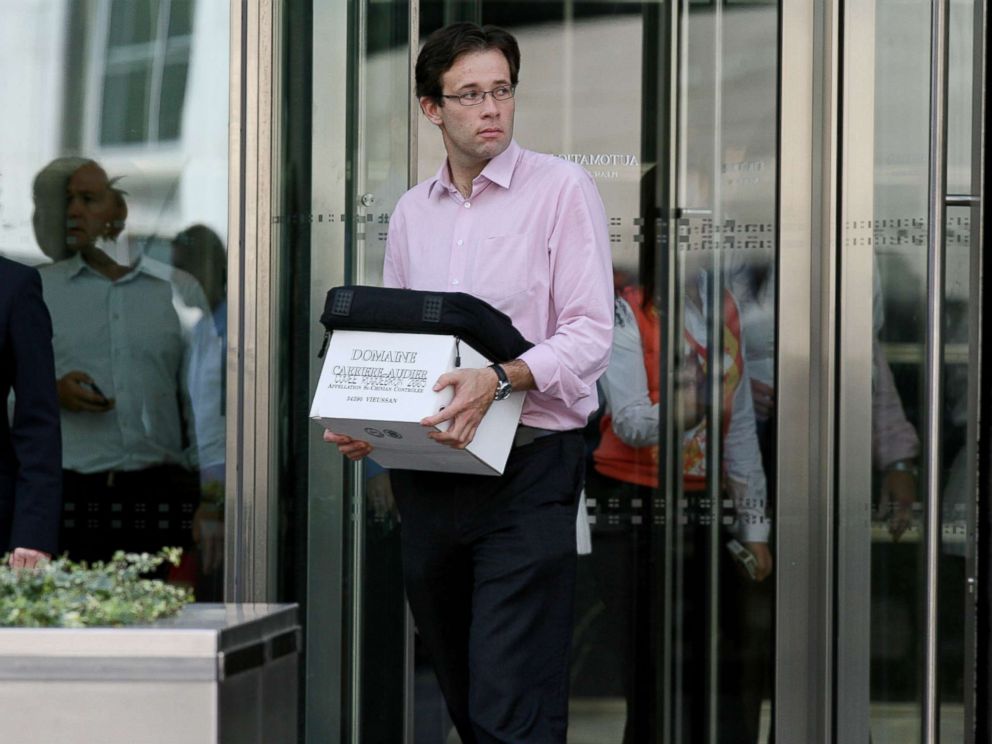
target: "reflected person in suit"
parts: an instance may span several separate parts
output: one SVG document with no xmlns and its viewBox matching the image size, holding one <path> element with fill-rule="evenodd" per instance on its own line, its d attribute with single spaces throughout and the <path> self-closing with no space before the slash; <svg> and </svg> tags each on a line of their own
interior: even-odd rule
<svg viewBox="0 0 992 744">
<path fill-rule="evenodd" d="M 12 420 L 5 414 L 0 419 L 0 555 L 10 551 L 9 566 L 31 568 L 57 551 L 62 492 L 61 454 L 59 412 L 55 383 L 51 319 L 43 300 L 41 280 L 36 270 L 0 257 L 0 399 L 6 401 L 13 390 L 15 398 Z"/>
</svg>

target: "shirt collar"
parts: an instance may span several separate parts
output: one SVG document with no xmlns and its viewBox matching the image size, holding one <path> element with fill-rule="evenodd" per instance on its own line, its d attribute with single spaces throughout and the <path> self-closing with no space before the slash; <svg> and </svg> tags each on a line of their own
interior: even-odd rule
<svg viewBox="0 0 992 744">
<path fill-rule="evenodd" d="M 68 278 L 72 279 L 80 275 L 83 271 L 87 271 L 110 282 L 111 280 L 107 277 L 93 268 L 83 260 L 81 253 L 77 251 L 71 256 L 63 261 L 66 265 Z M 133 280 L 138 274 L 143 272 L 147 273 L 143 266 L 143 256 L 139 256 L 138 260 L 132 270 L 116 281 L 119 283 Z"/>
<path fill-rule="evenodd" d="M 84 270 L 92 270 L 82 259 L 81 253 L 77 252 L 73 252 L 71 256 L 65 259 L 67 273 L 70 278 L 74 278 Z"/>
<path fill-rule="evenodd" d="M 510 143 L 504 151 L 489 161 L 477 178 L 484 178 L 504 188 L 509 188 L 516 165 L 522 152 L 522 148 L 512 139 Z M 455 188 L 451 181 L 447 158 L 446 158 L 428 186 L 428 199 L 432 196 L 436 186 L 440 186 L 443 191 L 450 191 Z"/>
</svg>

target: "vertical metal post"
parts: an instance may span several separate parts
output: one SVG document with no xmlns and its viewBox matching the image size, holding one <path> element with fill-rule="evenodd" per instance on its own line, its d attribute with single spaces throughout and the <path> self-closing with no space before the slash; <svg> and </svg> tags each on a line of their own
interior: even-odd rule
<svg viewBox="0 0 992 744">
<path fill-rule="evenodd" d="M 973 18 L 972 115 L 971 128 L 971 194 L 976 197 L 970 205 L 970 246 L 969 265 L 971 273 L 969 292 L 969 410 L 967 438 L 968 442 L 966 504 L 966 587 L 964 595 L 965 629 L 965 670 L 964 674 L 965 744 L 974 744 L 976 727 L 976 699 L 978 654 L 977 624 L 978 548 L 979 520 L 984 513 L 978 503 L 978 444 L 980 440 L 978 413 L 981 409 L 982 340 L 985 336 L 981 323 L 984 298 L 982 294 L 983 260 L 982 250 L 983 224 L 983 200 L 985 136 L 986 28 L 986 4 L 984 0 L 975 0 Z"/>
<path fill-rule="evenodd" d="M 225 374 L 229 381 L 225 403 L 226 421 L 225 482 L 225 525 L 224 596 L 226 601 L 236 601 L 241 598 L 243 579 L 240 565 L 243 559 L 240 541 L 242 514 L 243 472 L 240 466 L 240 455 L 243 449 L 244 430 L 243 421 L 243 385 L 239 352 L 243 349 L 243 331 L 241 320 L 243 314 L 245 274 L 243 225 L 246 211 L 245 145 L 246 71 L 246 34 L 247 21 L 242 3 L 231 0 L 229 105 L 229 172 L 228 263 L 228 325 L 230 330 L 225 363 Z"/>
<path fill-rule="evenodd" d="M 836 504 L 834 621 L 836 642 L 835 739 L 844 742 L 866 741 L 870 725 L 871 577 L 871 443 L 872 378 L 875 185 L 876 36 L 875 1 L 862 0 L 842 5 L 839 125 L 838 239 L 831 245 L 837 272 L 839 333 L 836 349 L 836 403 L 835 456 L 829 467 L 836 468 L 835 487 L 831 495 Z"/>
<path fill-rule="evenodd" d="M 826 490 L 820 488 L 821 475 L 830 469 L 816 466 L 821 452 L 815 441 L 819 424 L 831 411 L 821 403 L 814 360 L 823 342 L 830 337 L 819 322 L 820 306 L 831 293 L 821 290 L 819 258 L 831 243 L 822 230 L 833 223 L 822 207 L 823 178 L 817 174 L 821 164 L 830 162 L 822 121 L 829 121 L 831 98 L 824 95 L 832 54 L 830 27 L 824 24 L 822 4 L 811 0 L 780 5 L 777 207 L 777 304 L 779 346 L 776 365 L 777 435 L 777 482 L 780 494 L 775 513 L 775 656 L 773 726 L 776 741 L 828 742 L 822 722 L 831 685 L 828 648 L 821 638 L 829 638 L 830 596 L 827 559 L 830 531 L 822 518 Z"/>
<path fill-rule="evenodd" d="M 276 456 L 270 451 L 276 419 L 272 411 L 278 396 L 272 395 L 279 372 L 273 357 L 274 292 L 272 222 L 274 173 L 272 168 L 278 133 L 272 119 L 273 85 L 279 74 L 279 61 L 273 56 L 273 42 L 280 20 L 268 3 L 232 3 L 231 86 L 231 164 L 231 193 L 236 208 L 232 205 L 230 242 L 237 241 L 237 250 L 229 252 L 230 275 L 239 279 L 229 285 L 229 322 L 231 329 L 227 353 L 227 374 L 235 383 L 229 386 L 227 402 L 227 513 L 236 516 L 226 522 L 225 598 L 229 601 L 269 601 L 274 597 L 275 501 Z"/>
<path fill-rule="evenodd" d="M 707 543 L 707 575 L 709 602 L 707 617 L 708 628 L 706 709 L 707 713 L 706 737 L 709 744 L 717 744 L 718 736 L 720 674 L 719 643 L 721 540 L 721 518 L 723 495 L 723 420 L 730 412 L 723 410 L 724 354 L 722 231 L 723 216 L 722 193 L 723 170 L 722 103 L 723 3 L 716 3 L 713 9 L 713 55 L 712 59 L 713 131 L 710 205 L 702 205 L 710 207 L 710 257 L 704 302 L 710 314 L 708 320 L 707 382 L 710 405 L 707 412 L 706 493 L 709 504 L 709 525 Z"/>
<path fill-rule="evenodd" d="M 663 314 L 662 332 L 667 340 L 681 337 L 674 329 L 681 328 L 681 313 L 676 312 L 676 291 L 678 231 L 675 209 L 677 201 L 680 162 L 679 127 L 683 93 L 680 87 L 680 41 L 683 37 L 680 26 L 680 2 L 663 4 L 659 12 L 659 56 L 661 71 L 656 101 L 665 118 L 659 123 L 657 146 L 659 207 L 656 285 L 665 299 L 667 312 Z M 662 625 L 660 688 L 661 697 L 660 720 L 656 717 L 658 739 L 665 744 L 680 742 L 681 738 L 674 735 L 680 707 L 675 701 L 678 667 L 674 635 L 675 561 L 675 537 L 678 532 L 676 504 L 681 497 L 681 435 L 674 423 L 674 372 L 677 347 L 675 343 L 666 343 L 659 361 L 664 390 L 659 406 L 659 441 L 668 444 L 659 448 L 662 458 L 659 482 L 665 495 L 662 499 L 663 541 L 661 553 L 662 591 L 660 610 Z"/>
<path fill-rule="evenodd" d="M 809 219 L 812 253 L 810 257 L 809 396 L 813 402 L 809 431 L 809 508 L 804 531 L 811 547 L 807 557 L 809 561 L 809 648 L 810 677 L 819 681 L 808 690 L 807 740 L 821 744 L 834 741 L 836 671 L 834 661 L 836 567 L 833 558 L 836 551 L 836 441 L 837 371 L 838 273 L 835 248 L 838 238 L 840 65 L 841 29 L 839 0 L 812 3 L 810 13 L 812 26 L 811 95 L 811 199 Z M 792 314 L 785 283 L 780 283 L 780 323 Z M 782 399 L 778 413 L 780 441 L 787 431 L 783 423 L 790 418 L 787 401 Z M 779 369 L 784 372 L 789 369 L 780 356 Z M 781 741 L 797 734 L 786 729 Z M 778 529 L 784 528 L 786 515 L 781 514 Z M 779 455 L 779 468 L 786 457 L 783 449 Z M 784 607 L 780 607 L 778 618 L 783 618 Z M 777 678 L 777 690 L 785 681 Z M 777 706 L 777 716 L 786 712 Z M 779 493 L 785 492 L 780 481 Z"/>
<path fill-rule="evenodd" d="M 347 563 L 344 547 L 347 542 L 349 494 L 345 491 L 346 475 L 344 460 L 323 439 L 315 426 L 308 441 L 308 498 L 306 580 L 306 743 L 319 744 L 341 740 L 343 721 L 348 718 L 346 643 L 342 642 L 346 619 Z M 312 46 L 312 106 L 311 199 L 319 218 L 311 224 L 310 278 L 308 311 L 312 320 L 309 389 L 315 389 L 323 362 L 317 356 L 323 337 L 317 319 L 328 287 L 346 283 L 348 226 L 340 215 L 346 211 L 348 163 L 348 71 L 351 58 L 349 41 L 350 3 L 313 3 L 310 42 Z"/>
<path fill-rule="evenodd" d="M 367 112 L 366 77 L 368 29 L 368 15 L 367 0 L 358 0 L 354 4 L 355 10 L 353 72 L 353 124 L 352 187 L 348 193 L 352 241 L 349 247 L 352 257 L 350 282 L 364 285 L 366 270 L 366 236 L 365 205 L 362 198 L 367 190 Z M 349 695 L 350 724 L 348 735 L 351 744 L 361 744 L 363 651 L 365 591 L 365 541 L 366 533 L 364 499 L 364 463 L 354 461 L 350 466 L 350 507 L 347 512 L 350 526 L 350 548 L 349 565 L 351 596 L 349 627 L 350 634 Z"/>
<path fill-rule="evenodd" d="M 684 668 L 686 661 L 683 623 L 673 604 L 685 596 L 685 495 L 681 461 L 682 427 L 674 423 L 675 408 L 674 380 L 680 355 L 674 342 L 667 345 L 668 370 L 666 396 L 673 404 L 666 415 L 667 452 L 665 482 L 671 494 L 666 515 L 666 558 L 665 569 L 671 590 L 668 599 L 671 607 L 666 614 L 669 629 L 667 682 L 669 686 L 667 698 L 671 707 L 671 717 L 665 722 L 666 744 L 679 744 L 685 740 L 685 681 Z M 688 45 L 689 1 L 671 3 L 672 44 L 671 99 L 674 103 L 672 108 L 670 141 L 671 151 L 677 153 L 670 164 L 672 189 L 669 200 L 669 249 L 666 294 L 669 321 L 665 330 L 669 339 L 681 338 L 685 326 L 684 291 L 677 291 L 684 279 L 680 253 L 680 206 L 686 203 L 688 148 L 686 135 L 689 87 L 688 80 Z"/>
<path fill-rule="evenodd" d="M 418 180 L 420 107 L 416 94 L 415 68 L 419 49 L 420 27 L 420 0 L 409 0 L 408 30 L 409 74 L 408 92 L 409 102 L 408 133 L 408 166 L 407 187 L 413 187 Z M 404 602 L 404 663 L 403 744 L 415 744 L 415 625 L 408 603 Z"/>
<path fill-rule="evenodd" d="M 414 186 L 418 181 L 418 164 L 420 108 L 416 93 L 415 67 L 419 49 L 420 25 L 420 0 L 409 0 L 408 21 L 409 67 L 409 98 L 410 102 L 408 128 L 408 176 L 407 183 L 408 187 Z"/>
<path fill-rule="evenodd" d="M 929 178 L 927 285 L 927 330 L 926 359 L 927 376 L 925 416 L 924 454 L 926 481 L 926 522 L 925 526 L 926 566 L 923 711 L 923 742 L 936 744 L 939 736 L 938 631 L 938 567 L 941 531 L 940 518 L 940 468 L 942 396 L 943 316 L 946 168 L 946 143 L 947 44 L 949 0 L 936 0 L 932 3 L 931 32 Z"/>
</svg>

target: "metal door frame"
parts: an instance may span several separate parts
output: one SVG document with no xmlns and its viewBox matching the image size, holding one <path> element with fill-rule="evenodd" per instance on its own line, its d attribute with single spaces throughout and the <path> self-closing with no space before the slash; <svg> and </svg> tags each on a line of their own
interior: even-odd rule
<svg viewBox="0 0 992 744">
<path fill-rule="evenodd" d="M 835 337 L 820 330 L 833 328 L 837 318 L 836 269 L 832 248 L 836 241 L 838 62 L 839 2 L 803 1 L 780 3 L 778 213 L 778 357 L 776 365 L 778 420 L 777 520 L 774 727 L 777 741 L 791 741 L 802 731 L 806 742 L 827 744 L 833 740 L 830 710 L 833 704 L 832 650 L 834 573 L 831 559 L 834 549 L 833 469 L 835 429 L 832 412 L 836 403 Z"/>
</svg>

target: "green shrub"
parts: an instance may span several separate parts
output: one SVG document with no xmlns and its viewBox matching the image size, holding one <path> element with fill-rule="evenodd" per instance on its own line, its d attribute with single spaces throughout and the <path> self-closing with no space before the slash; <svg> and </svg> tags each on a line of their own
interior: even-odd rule
<svg viewBox="0 0 992 744">
<path fill-rule="evenodd" d="M 155 555 L 117 552 L 110 561 L 94 563 L 90 566 L 63 558 L 53 560 L 35 569 L 9 569 L 5 557 L 0 572 L 0 627 L 67 627 L 116 626 L 146 623 L 178 613 L 193 598 L 191 590 L 146 577 L 165 562 L 178 565 L 182 550 L 177 548 L 167 548 Z"/>
</svg>

